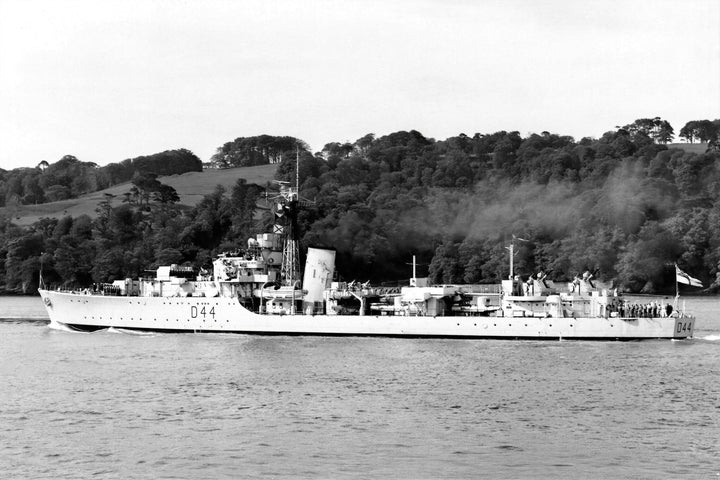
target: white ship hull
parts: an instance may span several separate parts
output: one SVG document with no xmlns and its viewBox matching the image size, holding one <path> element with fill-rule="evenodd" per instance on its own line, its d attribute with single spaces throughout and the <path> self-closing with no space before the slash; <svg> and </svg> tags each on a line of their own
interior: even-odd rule
<svg viewBox="0 0 720 480">
<path fill-rule="evenodd" d="M 616 318 L 524 317 L 479 316 L 325 315 L 281 315 L 259 314 L 249 311 L 232 298 L 107 296 L 44 290 L 39 290 L 52 322 L 83 330 L 93 330 L 108 327 L 166 332 L 216 332 L 273 335 L 376 336 L 409 337 L 532 339 L 636 340 L 641 339 L 682 339 L 692 337 L 695 320 L 692 316 L 653 318 Z"/>
</svg>

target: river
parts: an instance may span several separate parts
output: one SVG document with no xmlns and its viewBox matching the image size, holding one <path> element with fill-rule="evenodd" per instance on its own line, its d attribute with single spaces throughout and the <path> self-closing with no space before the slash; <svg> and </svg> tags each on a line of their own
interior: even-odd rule
<svg viewBox="0 0 720 480">
<path fill-rule="evenodd" d="M 688 298 L 686 307 L 698 316 L 695 339 L 680 341 L 605 342 L 293 337 L 273 337 L 214 334 L 130 334 L 108 330 L 88 334 L 51 330 L 39 298 L 0 297 L 0 471 L 3 478 L 121 478 L 176 479 L 237 478 L 648 478 L 720 479 L 720 298 Z"/>
</svg>

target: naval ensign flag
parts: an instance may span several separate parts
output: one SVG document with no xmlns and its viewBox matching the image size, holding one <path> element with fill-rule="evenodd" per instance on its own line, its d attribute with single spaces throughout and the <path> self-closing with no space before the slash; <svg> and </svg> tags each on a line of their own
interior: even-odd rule
<svg viewBox="0 0 720 480">
<path fill-rule="evenodd" d="M 697 287 L 703 287 L 702 282 L 695 278 L 682 271 L 677 265 L 675 265 L 676 269 L 676 282 L 686 284 Z"/>
</svg>

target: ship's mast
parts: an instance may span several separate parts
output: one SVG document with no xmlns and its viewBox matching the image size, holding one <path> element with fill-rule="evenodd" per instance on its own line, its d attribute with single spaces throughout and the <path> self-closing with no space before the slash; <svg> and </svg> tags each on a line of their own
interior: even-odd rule
<svg viewBox="0 0 720 480">
<path fill-rule="evenodd" d="M 515 256 L 514 247 L 514 242 L 515 236 L 513 235 L 511 243 L 509 247 L 505 247 L 509 252 L 509 274 L 508 278 L 509 280 L 513 280 L 514 276 L 514 254 Z"/>
<path fill-rule="evenodd" d="M 43 260 L 44 252 L 40 252 L 40 261 L 39 282 L 39 289 L 45 289 L 45 287 L 43 275 Z"/>
<path fill-rule="evenodd" d="M 513 234 L 511 243 L 509 247 L 506 247 L 507 250 L 509 250 L 509 275 L 508 279 L 513 281 L 514 277 L 514 259 L 515 253 L 514 242 L 517 240 L 526 242 L 528 240 L 518 237 Z"/>
<path fill-rule="evenodd" d="M 295 186 L 296 190 L 296 200 L 299 200 L 299 146 L 296 145 L 296 182 Z"/>
<path fill-rule="evenodd" d="M 299 238 L 298 240 L 297 210 L 299 199 L 299 147 L 296 150 L 296 183 L 295 188 L 282 186 L 280 193 L 282 201 L 282 207 L 287 219 L 287 227 L 285 231 L 285 236 L 283 248 L 283 258 L 280 275 L 284 285 L 293 285 L 300 280 Z"/>
</svg>

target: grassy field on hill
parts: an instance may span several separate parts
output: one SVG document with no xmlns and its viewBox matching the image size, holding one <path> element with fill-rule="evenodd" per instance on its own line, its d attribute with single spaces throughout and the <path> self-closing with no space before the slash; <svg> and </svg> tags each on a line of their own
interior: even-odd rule
<svg viewBox="0 0 720 480">
<path fill-rule="evenodd" d="M 180 203 L 189 206 L 194 206 L 205 195 L 212 192 L 218 184 L 223 186 L 229 191 L 239 178 L 243 178 L 249 183 L 253 183 L 263 186 L 274 178 L 277 168 L 276 164 L 218 170 L 208 170 L 201 172 L 189 172 L 185 174 L 159 177 L 160 181 L 175 188 L 180 198 Z M 23 226 L 30 225 L 43 217 L 52 218 L 60 218 L 67 215 L 75 217 L 84 214 L 94 217 L 96 214 L 95 210 L 99 202 L 103 200 L 106 193 L 116 195 L 115 206 L 121 203 L 123 194 L 129 191 L 132 185 L 128 182 L 100 191 L 91 193 L 75 199 L 36 205 L 22 205 L 11 207 L 0 208 L 0 215 L 9 215 L 15 224 Z"/>
<path fill-rule="evenodd" d="M 703 154 L 707 151 L 708 147 L 708 143 L 698 142 L 700 143 L 671 143 L 666 146 L 669 148 L 677 148 L 689 153 Z"/>
</svg>

